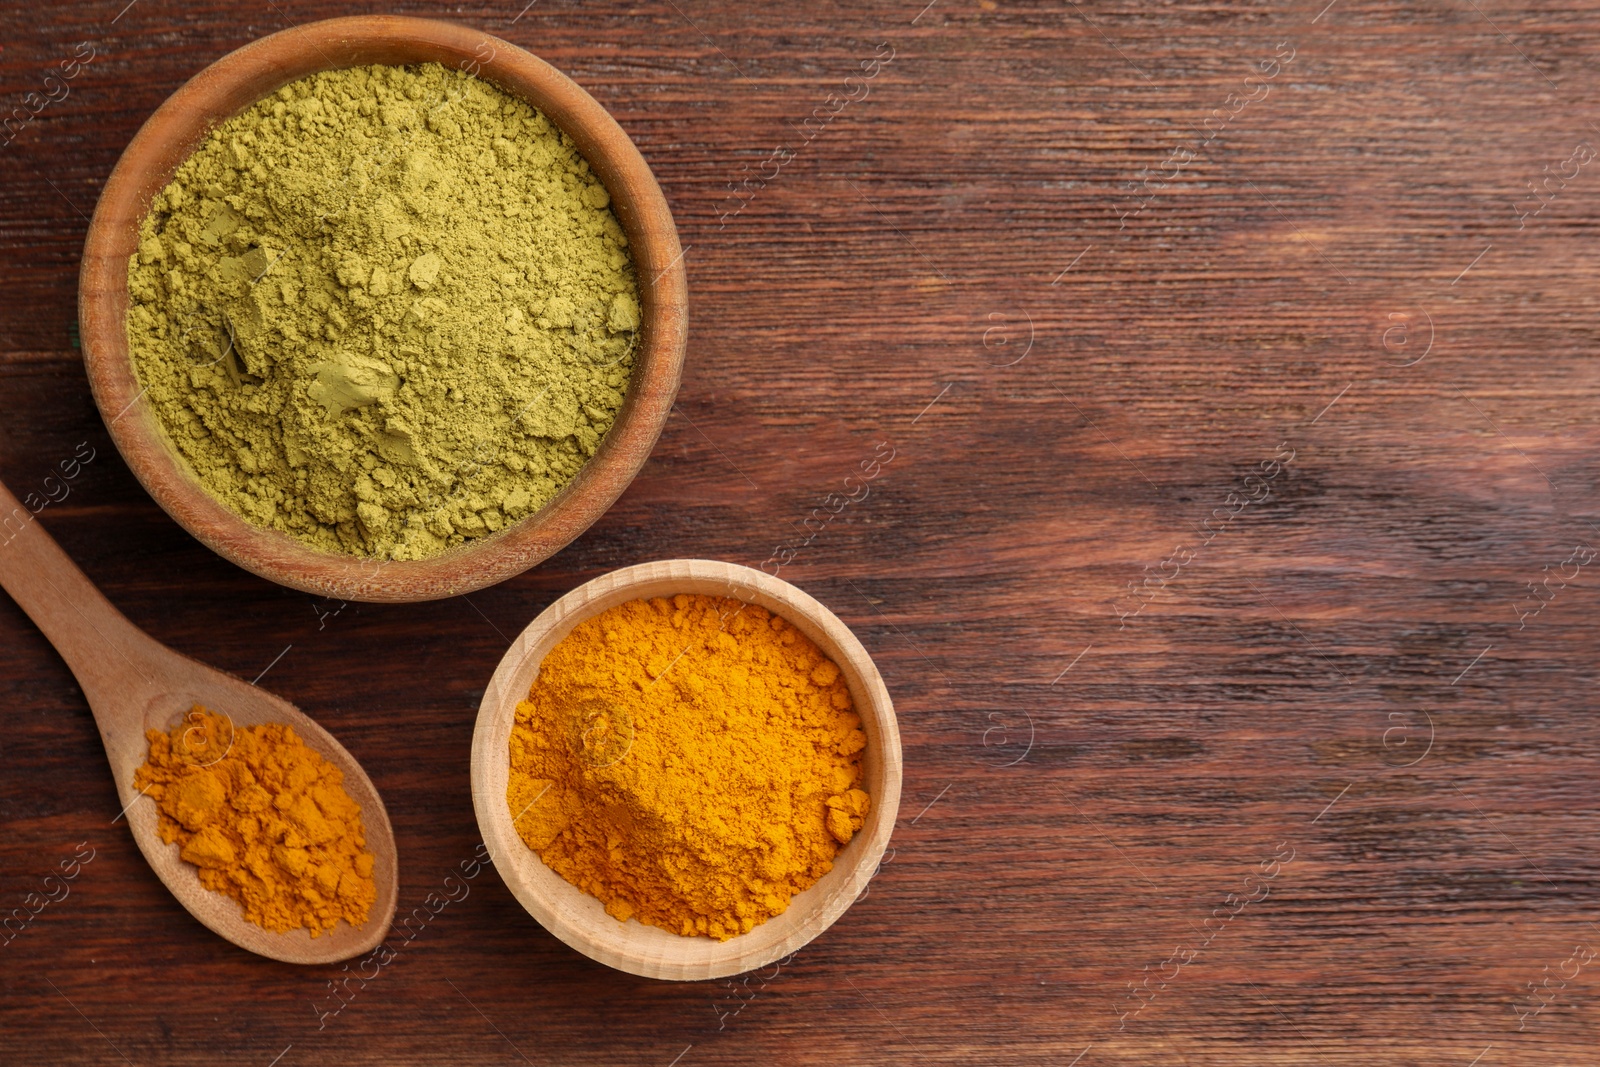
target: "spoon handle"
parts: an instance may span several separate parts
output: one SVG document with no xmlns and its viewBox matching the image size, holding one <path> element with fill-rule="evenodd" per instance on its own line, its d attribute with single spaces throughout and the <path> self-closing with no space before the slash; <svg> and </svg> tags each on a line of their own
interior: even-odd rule
<svg viewBox="0 0 1600 1067">
<path fill-rule="evenodd" d="M 0 584 L 25 611 L 66 662 L 94 708 L 102 705 L 96 694 L 126 695 L 141 679 L 152 687 L 156 685 L 153 651 L 160 646 L 131 623 L 99 591 L 4 484 L 0 482 Z"/>
</svg>

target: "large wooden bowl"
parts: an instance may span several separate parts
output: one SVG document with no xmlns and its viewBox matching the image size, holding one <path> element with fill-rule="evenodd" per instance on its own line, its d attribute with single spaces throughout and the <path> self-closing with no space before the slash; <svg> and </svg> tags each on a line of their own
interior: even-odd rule
<svg viewBox="0 0 1600 1067">
<path fill-rule="evenodd" d="M 373 16 L 320 21 L 272 34 L 227 55 L 188 81 L 151 116 L 128 146 L 104 187 L 88 232 L 80 281 L 81 335 L 89 383 L 115 444 L 142 485 L 177 522 L 214 551 L 256 574 L 294 588 L 334 597 L 371 601 L 420 601 L 464 593 L 504 580 L 551 556 L 585 530 L 616 500 L 642 466 L 667 419 L 680 381 L 687 331 L 687 294 L 681 247 L 667 204 L 648 166 L 629 138 L 598 102 L 557 70 L 515 45 L 459 25 L 405 17 Z M 624 405 L 595 455 L 547 506 L 501 531 L 422 561 L 377 561 L 316 550 L 281 532 L 252 525 L 209 494 L 168 438 L 137 380 L 127 345 L 128 259 L 137 248 L 138 228 L 151 202 L 212 128 L 286 84 L 319 71 L 371 64 L 407 64 L 429 61 L 475 73 L 536 107 L 570 136 L 606 188 L 633 255 L 642 306 L 642 336 Z"/>
<path fill-rule="evenodd" d="M 756 570 L 717 561 L 676 560 L 641 564 L 605 574 L 566 594 L 538 616 L 516 639 L 492 676 L 481 703 L 473 740 L 471 778 L 476 817 L 493 863 L 518 900 L 546 929 L 573 948 L 608 966 L 645 977 L 676 980 L 708 980 L 762 967 L 796 951 L 826 930 L 863 892 L 879 864 L 893 830 L 899 803 L 902 764 L 898 728 L 889 694 L 871 658 L 848 627 L 814 598 L 788 583 Z M 793 897 L 786 912 L 728 941 L 683 936 L 631 919 L 622 923 L 606 913 L 600 901 L 553 872 L 518 836 L 507 800 L 510 735 L 518 702 L 526 698 L 545 655 L 580 622 L 626 601 L 681 593 L 730 597 L 764 607 L 796 627 L 841 669 L 868 741 L 863 754 L 863 786 L 873 801 L 863 827 L 836 856 L 833 869 L 812 887 Z"/>
</svg>

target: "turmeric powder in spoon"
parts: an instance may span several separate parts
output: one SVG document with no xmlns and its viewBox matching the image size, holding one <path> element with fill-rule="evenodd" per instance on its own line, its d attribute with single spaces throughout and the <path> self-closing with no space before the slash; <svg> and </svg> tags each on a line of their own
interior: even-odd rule
<svg viewBox="0 0 1600 1067">
<path fill-rule="evenodd" d="M 247 920 L 277 933 L 306 927 L 313 937 L 334 927 L 341 918 L 355 927 L 364 923 L 375 900 L 374 855 L 366 849 L 360 806 L 345 792 L 341 771 L 301 741 L 291 726 L 276 722 L 238 728 L 227 718 L 196 705 L 170 732 L 148 731 L 149 757 L 135 774 L 135 786 L 157 800 L 161 839 L 181 846 L 180 858 L 197 866 L 202 886 L 238 900 Z"/>
</svg>

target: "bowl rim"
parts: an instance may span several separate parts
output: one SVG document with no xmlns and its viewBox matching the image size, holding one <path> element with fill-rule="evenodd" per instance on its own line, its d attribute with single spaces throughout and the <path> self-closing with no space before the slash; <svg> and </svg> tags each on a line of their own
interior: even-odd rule
<svg viewBox="0 0 1600 1067">
<path fill-rule="evenodd" d="M 554 554 L 582 533 L 615 502 L 643 465 L 670 415 L 681 379 L 687 336 L 687 286 L 684 256 L 666 199 L 638 148 L 601 104 L 557 69 L 517 45 L 453 22 L 398 16 L 352 16 L 302 24 L 265 36 L 226 54 L 186 81 L 147 119 L 122 153 L 101 194 L 85 242 L 79 292 L 80 338 L 91 391 L 111 438 L 137 479 L 168 515 L 202 543 L 233 563 L 279 584 L 328 597 L 377 602 L 415 602 L 467 593 L 510 578 Z M 210 495 L 168 438 L 137 380 L 126 340 L 127 262 L 150 202 L 215 125 L 289 83 L 319 71 L 388 62 L 392 65 L 430 61 L 453 65 L 531 103 L 571 137 L 610 193 L 613 211 L 627 236 L 641 298 L 641 336 L 624 403 L 600 445 L 572 480 L 542 509 L 496 532 L 423 560 L 380 560 L 323 551 L 276 530 L 255 526 Z"/>
<path fill-rule="evenodd" d="M 826 607 L 798 587 L 760 570 L 715 560 L 675 559 L 642 563 L 608 572 L 570 591 L 540 612 L 516 637 L 496 667 L 481 700 L 472 743 L 471 790 L 479 831 L 498 872 L 517 900 L 541 926 L 575 950 L 607 966 L 643 977 L 683 981 L 719 978 L 765 966 L 798 951 L 830 927 L 860 897 L 881 864 L 899 811 L 902 769 L 900 736 L 891 698 L 871 657 L 851 630 Z M 605 913 L 599 901 L 552 871 L 517 835 L 506 801 L 509 766 L 508 744 L 517 702 L 524 699 L 545 653 L 582 621 L 622 602 L 675 593 L 713 591 L 770 609 L 814 641 L 842 671 L 868 739 L 863 761 L 864 784 L 873 800 L 863 828 L 837 854 L 832 871 L 792 900 L 787 911 L 727 941 L 681 936 L 631 919 L 621 923 Z"/>
</svg>

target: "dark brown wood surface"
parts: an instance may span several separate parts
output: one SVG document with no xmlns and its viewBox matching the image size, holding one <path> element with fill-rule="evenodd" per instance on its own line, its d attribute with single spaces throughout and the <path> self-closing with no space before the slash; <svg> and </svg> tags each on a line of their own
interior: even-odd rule
<svg viewBox="0 0 1600 1067">
<path fill-rule="evenodd" d="M 272 687 L 319 719 L 360 758 L 387 799 L 402 855 L 401 907 L 428 920 L 375 976 L 330 992 L 336 969 L 299 969 L 244 954 L 192 921 L 146 867 L 122 823 L 89 713 L 67 670 L 17 609 L 0 603 L 0 912 L 38 907 L 52 871 L 93 849 L 74 879 L 0 948 L 0 1062 L 88 1064 L 1141 1064 L 1593 1064 L 1600 1027 L 1596 758 L 1597 393 L 1600 9 L 1563 0 L 1244 4 L 979 0 L 753 5 L 718 2 L 398 4 L 385 10 L 453 17 L 527 47 L 567 72 L 611 110 L 654 167 L 688 248 L 692 339 L 681 401 L 652 460 L 615 508 L 572 546 L 532 573 L 470 597 L 419 606 L 337 606 L 263 582 L 211 555 L 156 508 L 114 454 L 88 395 L 73 329 L 78 256 L 99 187 L 138 124 L 184 79 L 231 48 L 290 23 L 376 8 L 291 0 L 0 4 L 0 99 L 17 108 L 88 41 L 95 56 L 0 152 L 0 475 L 20 496 L 64 490 L 44 480 L 85 443 L 97 451 L 40 519 L 133 621 L 182 651 Z M 659 557 L 702 556 L 754 565 L 801 543 L 784 573 L 853 625 L 879 663 L 901 715 L 906 796 L 891 855 L 867 897 L 792 962 L 737 983 L 664 984 L 605 970 L 545 935 L 486 867 L 443 906 L 444 881 L 478 846 L 466 772 L 476 699 L 510 637 L 554 597 L 606 569 Z M 804 523 L 882 441 L 895 450 L 865 499 Z M 727 184 L 761 173 L 740 213 Z"/>
</svg>

